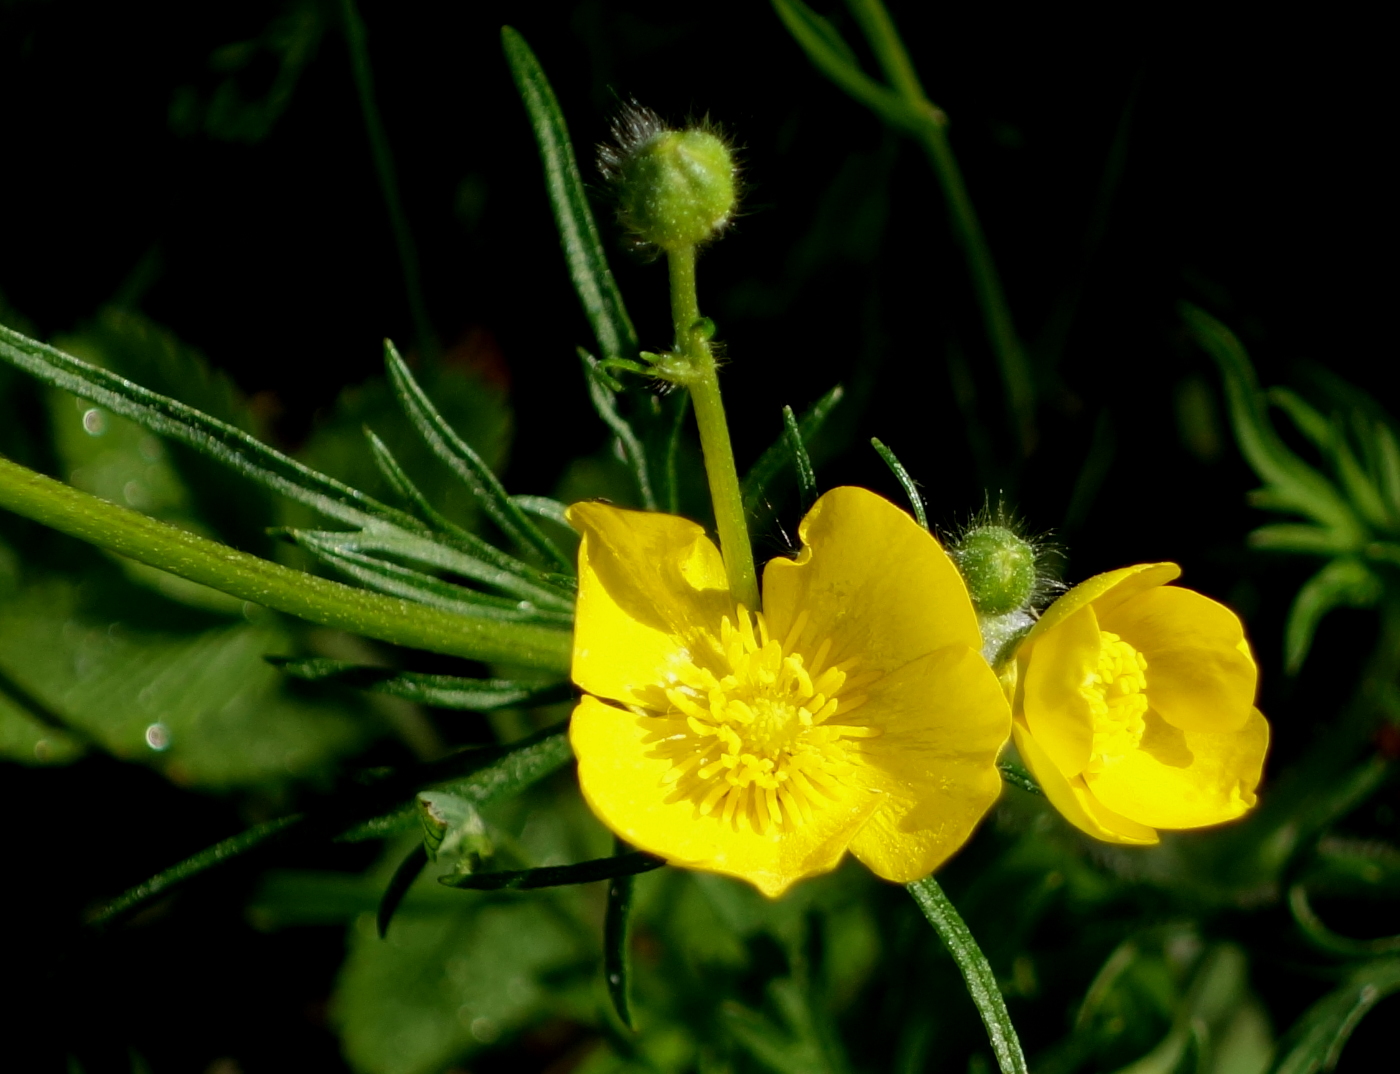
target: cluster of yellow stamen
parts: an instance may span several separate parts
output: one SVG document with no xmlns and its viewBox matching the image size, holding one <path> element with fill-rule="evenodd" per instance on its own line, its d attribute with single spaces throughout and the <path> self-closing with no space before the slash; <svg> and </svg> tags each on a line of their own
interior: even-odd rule
<svg viewBox="0 0 1400 1074">
<path fill-rule="evenodd" d="M 1088 772 L 1101 771 L 1137 747 L 1145 730 L 1144 716 L 1149 706 L 1146 691 L 1147 660 L 1131 645 L 1110 631 L 1102 631 L 1098 666 L 1088 677 L 1080 692 L 1089 702 L 1093 723 L 1093 739 Z"/>
<path fill-rule="evenodd" d="M 664 715 L 648 717 L 655 754 L 673 762 L 663 781 L 674 786 L 670 801 L 692 800 L 701 815 L 714 816 L 724 825 L 765 835 L 775 830 L 789 830 L 812 819 L 815 811 L 840 798 L 860 739 L 878 736 L 879 730 L 857 724 L 831 722 L 839 715 L 843 721 L 866 700 L 851 690 L 872 676 L 852 676 L 851 660 L 826 666 L 832 643 L 824 639 L 814 648 L 803 644 L 808 615 L 803 611 L 784 640 L 770 637 L 762 614 L 752 616 L 740 605 L 737 626 L 725 616 L 707 654 L 678 666 L 664 692 L 670 708 Z"/>
</svg>

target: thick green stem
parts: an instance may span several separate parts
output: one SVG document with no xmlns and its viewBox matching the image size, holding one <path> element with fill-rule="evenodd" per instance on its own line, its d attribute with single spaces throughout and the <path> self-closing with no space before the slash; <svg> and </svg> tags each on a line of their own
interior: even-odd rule
<svg viewBox="0 0 1400 1074">
<path fill-rule="evenodd" d="M 984 1023 L 1000 1070 L 1005 1074 L 1028 1074 L 1028 1068 L 1016 1033 L 994 974 L 986 958 L 962 918 L 934 878 L 930 876 L 906 885 L 909 891 L 957 964 L 963 976 L 969 993 Z"/>
<path fill-rule="evenodd" d="M 571 663 L 571 636 L 565 631 L 536 625 L 469 618 L 409 601 L 355 588 L 288 568 L 209 540 L 75 489 L 0 457 L 0 507 L 99 546 L 245 600 L 320 624 L 396 644 L 480 660 L 566 672 Z"/>
<path fill-rule="evenodd" d="M 701 328 L 695 280 L 695 247 L 689 246 L 668 249 L 676 353 L 689 360 L 691 372 L 686 379 L 695 412 L 723 557 L 732 596 L 754 612 L 761 608 L 757 576 L 746 521 L 741 490 L 719 387 L 716 364 L 705 329 Z"/>
</svg>

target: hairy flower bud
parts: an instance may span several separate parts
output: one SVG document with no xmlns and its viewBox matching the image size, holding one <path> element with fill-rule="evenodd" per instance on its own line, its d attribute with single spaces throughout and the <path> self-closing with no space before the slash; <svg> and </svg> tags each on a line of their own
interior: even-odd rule
<svg viewBox="0 0 1400 1074">
<path fill-rule="evenodd" d="M 982 616 L 1001 616 L 1021 608 L 1033 597 L 1037 582 L 1036 555 L 1033 546 L 1008 528 L 997 525 L 987 525 L 973 529 L 963 536 L 953 549 L 953 556 L 963 575 L 975 607 Z"/>
<path fill-rule="evenodd" d="M 627 109 L 613 130 L 618 144 L 602 148 L 599 163 L 616 188 L 619 220 L 640 242 L 667 250 L 700 244 L 718 235 L 731 221 L 737 199 L 737 170 L 730 148 L 716 132 L 703 126 L 678 131 L 666 128 L 654 113 L 635 107 Z"/>
</svg>

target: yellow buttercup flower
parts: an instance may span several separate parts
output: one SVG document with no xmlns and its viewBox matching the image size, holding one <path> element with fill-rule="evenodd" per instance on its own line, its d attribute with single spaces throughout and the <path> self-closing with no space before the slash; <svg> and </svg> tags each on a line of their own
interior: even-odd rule
<svg viewBox="0 0 1400 1074">
<path fill-rule="evenodd" d="M 1001 790 L 995 757 L 1009 735 L 1010 711 L 996 678 L 981 656 L 978 625 L 962 579 L 936 540 L 890 503 L 864 489 L 846 487 L 822 495 L 799 526 L 803 549 L 795 559 L 775 558 L 763 571 L 764 612 L 754 615 L 731 598 L 720 553 L 698 525 L 682 518 L 583 502 L 570 508 L 569 519 L 582 534 L 572 677 L 587 693 L 573 713 L 570 732 L 583 793 L 595 813 L 621 838 L 676 865 L 742 877 L 774 897 L 799 879 L 833 869 L 848 849 L 881 877 L 905 883 L 927 875 L 964 843 Z"/>
<path fill-rule="evenodd" d="M 1203 827 L 1237 818 L 1253 806 L 1269 739 L 1269 725 L 1254 705 L 1258 673 L 1238 617 L 1222 605 L 1192 591 L 1167 585 L 1181 573 L 1175 564 L 1140 565 L 1098 575 L 1069 591 L 1052 605 L 1020 645 L 1011 676 L 1016 746 L 1053 805 L 1074 825 L 1101 840 L 1145 845 L 1158 842 L 1157 830 Z"/>
</svg>

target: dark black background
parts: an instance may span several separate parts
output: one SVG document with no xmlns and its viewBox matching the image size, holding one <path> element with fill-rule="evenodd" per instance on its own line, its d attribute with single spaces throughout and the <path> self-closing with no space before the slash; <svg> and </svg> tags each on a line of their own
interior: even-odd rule
<svg viewBox="0 0 1400 1074">
<path fill-rule="evenodd" d="M 1084 284 L 1056 374 L 1045 373 L 1038 449 L 1021 464 L 1006 435 L 996 377 L 938 189 L 923 156 L 822 79 L 763 3 L 363 3 L 378 93 L 422 263 L 431 322 L 446 345 L 487 330 L 509 375 L 518 435 L 506 479 L 511 491 L 550 493 L 568 459 L 605 443 L 572 354 L 590 338 L 561 259 L 530 134 L 499 49 L 499 26 L 514 24 L 533 45 L 556 87 L 581 155 L 604 136 L 619 99 L 634 97 L 672 119 L 709 112 L 741 146 L 748 192 L 739 224 L 701 260 L 701 299 L 728 348 L 724 385 L 741 468 L 777 435 L 781 405 L 805 406 L 838 380 L 857 390 L 838 433 L 846 450 L 819 470 L 819 482 L 895 487 L 865 441 L 878 434 L 925 486 L 933 519 L 947 526 L 1001 491 L 1035 531 L 1055 530 L 1070 579 L 1127 563 L 1170 558 L 1183 564 L 1188 582 L 1246 614 L 1265 669 L 1265 709 L 1292 717 L 1278 722 L 1275 764 L 1307 748 L 1323 683 L 1285 686 L 1278 670 L 1282 615 L 1308 566 L 1245 554 L 1250 475 L 1224 430 L 1213 458 L 1190 453 L 1179 435 L 1175 398 L 1188 377 L 1219 393 L 1212 367 L 1182 338 L 1175 303 L 1196 300 L 1241 333 L 1265 383 L 1307 383 L 1302 363 L 1322 363 L 1394 406 L 1382 369 L 1393 364 L 1393 173 L 1393 81 L 1379 12 L 1224 6 L 891 5 L 930 96 L 952 116 L 951 136 L 997 258 L 1022 336 L 1033 346 L 1069 285 Z M 173 133 L 167 115 L 179 87 L 212 90 L 211 51 L 262 32 L 277 3 L 129 4 L 5 0 L 0 14 L 0 292 L 46 336 L 75 327 L 119 293 L 142 263 L 157 267 L 139 304 L 275 409 L 277 433 L 293 448 L 342 387 L 376 374 L 384 335 L 412 344 L 408 306 L 341 39 L 329 32 L 270 137 L 250 146 Z M 311 1069 L 336 1063 L 334 1041 L 317 1023 L 340 941 L 312 933 L 262 938 L 238 925 L 239 890 L 226 890 L 145 936 L 73 955 L 79 990 L 58 1002 L 81 1008 L 91 1070 L 125 1062 L 118 1041 L 138 1041 L 177 1071 L 236 1053 L 245 1070 Z M 32 986 L 57 965 L 75 911 L 237 825 L 230 804 L 179 799 L 155 777 L 93 760 L 64 772 L 0 771 L 0 809 L 15 841 L 6 870 L 36 863 L 42 905 L 23 898 L 6 925 Z M 646 347 L 664 348 L 669 328 L 664 272 L 614 244 L 614 266 Z M 985 451 L 974 452 L 949 379 L 950 348 L 972 368 Z M 1319 642 L 1322 666 L 1352 667 L 1369 626 L 1349 612 Z M 1131 103 L 1123 172 L 1110 202 L 1098 195 L 1111 145 Z M 1097 427 L 1109 464 L 1095 493 L 1083 470 Z M 85 829 L 79 848 L 56 852 L 53 830 Z M 831 192 L 844 167 L 879 179 Z M 1107 223 L 1087 262 L 1084 237 L 1100 211 Z M 60 1033 L 53 1010 L 29 1034 Z M 182 957 L 198 996 L 179 988 Z"/>
</svg>

